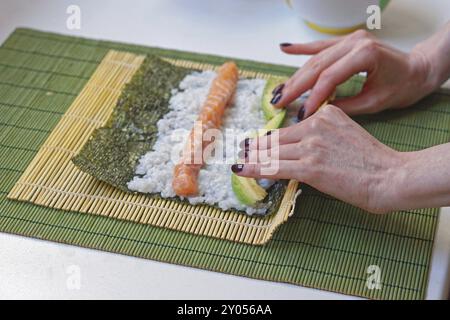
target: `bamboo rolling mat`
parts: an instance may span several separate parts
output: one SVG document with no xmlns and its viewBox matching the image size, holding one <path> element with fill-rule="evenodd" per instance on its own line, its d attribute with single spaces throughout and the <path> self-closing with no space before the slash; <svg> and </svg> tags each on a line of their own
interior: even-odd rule
<svg viewBox="0 0 450 320">
<path fill-rule="evenodd" d="M 187 232 L 250 244 L 265 244 L 280 225 L 287 220 L 294 204 L 298 184 L 295 180 L 289 183 L 277 213 L 264 218 L 244 215 L 233 211 L 225 211 L 205 205 L 193 205 L 168 199 L 152 198 L 145 195 L 127 193 L 98 180 L 77 168 L 71 161 L 72 157 L 78 153 L 96 128 L 103 126 L 111 115 L 125 83 L 129 82 L 146 56 L 111 50 L 106 55 L 83 89 L 63 116 L 24 173 L 6 198 L 24 201 L 53 208 L 95 214 Z M 209 70 L 215 69 L 215 65 L 194 63 L 186 60 L 168 59 L 172 63 L 182 67 Z M 270 77 L 270 75 L 241 70 L 241 77 Z"/>
<path fill-rule="evenodd" d="M 260 279 L 283 282 L 377 299 L 419 299 L 425 297 L 435 232 L 438 220 L 438 208 L 398 212 L 388 215 L 372 215 L 336 200 L 305 186 L 291 218 L 281 226 L 265 246 L 255 246 L 191 234 L 103 216 L 55 209 L 20 201 L 8 200 L 6 196 L 23 174 L 47 139 L 91 77 L 109 50 L 129 51 L 138 54 L 155 54 L 170 59 L 179 59 L 216 65 L 223 63 L 227 58 L 131 45 L 70 37 L 26 29 L 17 29 L 0 48 L 0 176 L 0 231 L 177 264 Z M 409 109 L 356 118 L 368 131 L 384 143 L 403 151 L 421 149 L 450 140 L 450 95 L 436 92 Z M 234 59 L 240 68 L 258 73 L 286 76 L 294 72 L 295 68 Z M 380 271 L 380 289 L 371 289 L 368 285 L 370 266 L 378 266 Z M 341 87 L 341 95 L 354 93 L 362 85 L 357 78 Z"/>
</svg>

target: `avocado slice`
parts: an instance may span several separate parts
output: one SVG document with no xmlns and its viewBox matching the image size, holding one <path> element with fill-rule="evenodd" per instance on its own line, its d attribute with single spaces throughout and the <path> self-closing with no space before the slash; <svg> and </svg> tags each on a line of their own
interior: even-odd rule
<svg viewBox="0 0 450 320">
<path fill-rule="evenodd" d="M 261 103 L 264 116 L 267 121 L 271 120 L 274 116 L 280 112 L 280 109 L 275 108 L 270 102 L 272 98 L 273 94 L 273 90 L 287 79 L 281 78 L 283 79 L 277 78 L 269 78 L 267 81 L 263 92 L 262 99 Z"/>
<path fill-rule="evenodd" d="M 233 191 L 240 202 L 246 205 L 250 206 L 254 206 L 265 198 L 267 194 L 266 190 L 260 186 L 258 184 L 255 179 L 251 178 L 242 177 L 232 173 L 231 178 L 232 187 Z"/>
<path fill-rule="evenodd" d="M 288 112 L 284 109 L 280 110 L 278 110 L 278 112 L 272 119 L 267 122 L 264 128 L 265 129 L 270 130 L 277 129 L 281 127 L 282 127 L 284 121 L 287 113 Z"/>
<path fill-rule="evenodd" d="M 286 117 L 287 111 L 284 109 L 282 109 L 269 121 L 266 124 L 263 129 L 258 130 L 258 134 L 254 134 L 250 136 L 250 138 L 254 138 L 257 136 L 261 136 L 267 133 L 268 131 L 280 128 L 283 124 Z"/>
</svg>

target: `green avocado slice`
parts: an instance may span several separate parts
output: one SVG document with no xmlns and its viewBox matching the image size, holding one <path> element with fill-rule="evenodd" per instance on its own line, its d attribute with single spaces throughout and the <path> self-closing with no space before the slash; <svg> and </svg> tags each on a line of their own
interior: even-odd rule
<svg viewBox="0 0 450 320">
<path fill-rule="evenodd" d="M 237 175 L 233 173 L 231 177 L 232 188 L 236 196 L 240 202 L 246 205 L 251 206 L 255 206 L 259 202 L 263 200 L 267 195 L 267 191 L 258 184 L 255 179 L 251 178 L 242 177 Z"/>
<path fill-rule="evenodd" d="M 283 125 L 287 112 L 285 109 L 281 109 L 279 113 L 268 122 L 266 124 L 263 129 L 259 129 L 258 131 L 253 133 L 249 135 L 249 138 L 254 138 L 258 136 L 261 136 L 267 133 L 268 131 L 280 128 Z"/>
<path fill-rule="evenodd" d="M 287 111 L 284 109 L 282 109 L 278 111 L 278 112 L 271 120 L 267 122 L 264 128 L 266 131 L 277 129 L 281 127 L 282 127 L 283 124 L 286 117 Z"/>
<path fill-rule="evenodd" d="M 261 103 L 264 116 L 267 121 L 271 120 L 272 118 L 280 112 L 280 109 L 275 108 L 270 102 L 273 96 L 273 90 L 279 85 L 285 81 L 285 79 L 275 78 L 269 78 L 267 81 L 263 92 L 262 99 Z"/>
</svg>

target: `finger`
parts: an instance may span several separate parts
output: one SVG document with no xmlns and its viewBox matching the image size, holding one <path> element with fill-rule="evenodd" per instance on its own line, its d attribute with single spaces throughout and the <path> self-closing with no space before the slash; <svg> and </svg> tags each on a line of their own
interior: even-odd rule
<svg viewBox="0 0 450 320">
<path fill-rule="evenodd" d="M 379 99 L 377 93 L 372 90 L 363 91 L 355 96 L 338 99 L 333 102 L 336 106 L 343 110 L 346 114 L 350 115 L 354 115 L 372 113 L 376 111 L 379 106 L 378 103 Z"/>
<path fill-rule="evenodd" d="M 297 54 L 310 55 L 315 54 L 338 43 L 338 42 L 342 40 L 342 37 L 338 37 L 330 39 L 317 41 L 307 43 L 298 43 L 294 44 L 288 43 L 283 43 L 279 45 L 282 51 L 288 54 Z"/>
<path fill-rule="evenodd" d="M 278 100 L 276 95 L 272 101 L 275 107 L 280 108 L 286 106 L 305 92 L 313 87 L 318 79 L 322 71 L 330 66 L 352 50 L 352 46 L 350 41 L 343 41 L 335 46 L 326 49 L 313 57 L 288 80 L 279 95 Z"/>
<path fill-rule="evenodd" d="M 305 111 L 305 117 L 307 117 L 314 113 L 330 96 L 335 90 L 338 85 L 344 82 L 357 73 L 371 70 L 373 66 L 373 61 L 363 54 L 359 54 L 359 51 L 351 51 L 353 52 L 344 56 L 321 73 L 308 98 L 304 105 Z"/>
<path fill-rule="evenodd" d="M 282 179 L 296 179 L 296 172 L 300 170 L 298 161 L 284 160 L 275 160 L 268 163 L 239 164 L 232 166 L 232 171 L 236 174 L 240 176 L 247 177 L 259 178 Z"/>
<path fill-rule="evenodd" d="M 244 153 L 245 159 L 248 163 L 255 163 L 259 161 L 263 162 L 268 159 L 289 160 L 298 160 L 301 156 L 299 147 L 298 143 L 293 143 L 289 144 L 276 145 L 270 148 L 266 149 L 253 149 L 248 151 Z"/>
<path fill-rule="evenodd" d="M 288 127 L 270 131 L 266 135 L 249 140 L 246 148 L 249 150 L 264 150 L 275 146 L 295 143 L 300 141 L 302 136 L 305 130 L 302 123 L 299 123 Z"/>
</svg>

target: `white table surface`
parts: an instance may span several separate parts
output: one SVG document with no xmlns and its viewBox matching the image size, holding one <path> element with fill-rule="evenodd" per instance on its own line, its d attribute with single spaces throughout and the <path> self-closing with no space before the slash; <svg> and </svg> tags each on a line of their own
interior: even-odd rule
<svg viewBox="0 0 450 320">
<path fill-rule="evenodd" d="M 17 27 L 29 27 L 67 34 L 185 50 L 298 66 L 305 62 L 306 57 L 286 56 L 279 51 L 277 43 L 309 41 L 327 37 L 308 29 L 281 0 L 135 0 L 131 1 L 31 0 L 0 0 L 0 43 Z M 355 297 L 291 285 L 250 279 L 103 252 L 0 233 L 0 298 L 53 298 L 62 299 L 83 298 L 216 299 L 347 299 Z M 382 30 L 375 33 L 383 40 L 403 50 L 409 50 L 417 42 L 427 37 L 450 18 L 450 0 L 393 0 L 382 18 Z M 450 254 L 450 207 L 442 210 L 434 248 L 427 299 L 442 299 L 448 296 Z M 81 30 L 67 30 L 66 25 L 66 7 L 71 4 L 78 4 L 82 10 Z M 67 285 L 72 266 L 80 270 L 81 284 L 80 289 L 74 289 Z"/>
</svg>

